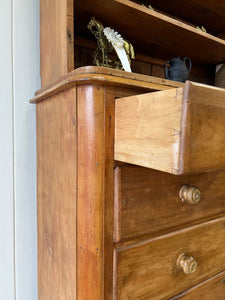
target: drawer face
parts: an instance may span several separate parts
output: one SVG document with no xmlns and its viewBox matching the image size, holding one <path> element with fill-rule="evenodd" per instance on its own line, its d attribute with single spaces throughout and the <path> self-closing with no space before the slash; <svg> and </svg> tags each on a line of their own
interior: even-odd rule
<svg viewBox="0 0 225 300">
<path fill-rule="evenodd" d="M 170 300 L 176 300 L 180 299 L 185 300 L 193 300 L 197 299 L 212 300 L 214 299 L 219 300 L 224 300 L 225 298 L 225 271 L 223 271 L 215 276 L 190 289 L 174 297 L 170 298 Z"/>
<path fill-rule="evenodd" d="M 118 166 L 115 170 L 114 215 L 114 241 L 118 241 L 135 238 L 144 235 L 170 231 L 175 228 L 180 228 L 181 226 L 199 223 L 204 220 L 208 220 L 214 216 L 225 214 L 225 171 L 212 172 L 189 176 L 177 176 L 145 168 L 129 165 Z M 201 191 L 201 200 L 196 204 L 191 204 L 187 202 L 182 202 L 179 196 L 179 190 L 184 185 L 195 186 Z"/>
<path fill-rule="evenodd" d="M 133 300 L 166 299 L 182 292 L 220 272 L 225 269 L 225 217 L 182 230 L 157 238 L 133 245 L 125 246 L 118 248 L 114 250 L 114 300 Z M 183 270 L 177 266 L 177 260 L 183 252 L 195 259 L 198 265 L 196 271 L 192 274 L 185 274 Z"/>
</svg>

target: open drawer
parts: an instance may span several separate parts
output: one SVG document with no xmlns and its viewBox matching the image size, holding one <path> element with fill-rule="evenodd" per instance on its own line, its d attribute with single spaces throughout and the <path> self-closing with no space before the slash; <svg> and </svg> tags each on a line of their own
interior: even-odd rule
<svg viewBox="0 0 225 300">
<path fill-rule="evenodd" d="M 174 174 L 185 174 L 198 173 L 225 168 L 225 89 L 218 88 L 188 81 L 187 81 L 184 88 L 175 88 L 157 92 L 116 99 L 115 102 L 115 160 L 163 171 Z"/>
</svg>

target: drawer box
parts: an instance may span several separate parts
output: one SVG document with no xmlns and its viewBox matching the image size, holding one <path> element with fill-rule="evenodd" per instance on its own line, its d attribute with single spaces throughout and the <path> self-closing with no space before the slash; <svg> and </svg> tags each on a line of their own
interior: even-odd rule
<svg viewBox="0 0 225 300">
<path fill-rule="evenodd" d="M 131 245 L 126 245 L 119 247 L 114 250 L 114 300 L 133 300 L 140 299 L 144 300 L 155 299 L 166 299 L 182 292 L 220 272 L 225 269 L 225 218 L 222 218 L 191 227 L 185 230 L 181 230 L 155 239 L 144 241 Z M 177 265 L 178 258 L 184 253 L 189 257 L 193 257 L 198 266 L 195 272 L 191 274 L 185 274 L 183 269 Z M 194 270 L 191 266 L 190 270 Z"/>
<path fill-rule="evenodd" d="M 225 214 L 225 193 L 224 189 L 225 183 L 225 171 L 218 171 L 193 175 L 187 175 L 177 176 L 161 172 L 146 168 L 129 165 L 117 166 L 114 172 L 114 230 L 114 241 L 116 242 L 135 238 L 140 236 L 171 231 L 171 230 L 188 224 L 189 225 L 203 221 L 219 215 Z M 179 191 L 183 185 L 187 185 L 191 187 L 197 187 L 200 191 L 201 195 L 199 203 L 193 204 L 182 201 L 179 195 Z"/>
<path fill-rule="evenodd" d="M 193 300 L 197 299 L 210 300 L 224 300 L 225 298 L 225 271 L 223 271 L 215 276 L 190 289 L 180 294 L 169 299 L 170 300 L 176 300 L 180 299 L 185 300 Z"/>
<path fill-rule="evenodd" d="M 140 95 L 116 99 L 115 104 L 115 159 L 120 161 L 163 171 L 174 174 L 185 174 L 198 173 L 225 168 L 225 90 L 223 89 L 191 82 L 186 82 L 185 87 L 172 89 Z"/>
</svg>

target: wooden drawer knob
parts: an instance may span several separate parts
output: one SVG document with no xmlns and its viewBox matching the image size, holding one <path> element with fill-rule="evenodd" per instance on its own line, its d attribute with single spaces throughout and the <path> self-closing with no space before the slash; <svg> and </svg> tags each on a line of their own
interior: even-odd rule
<svg viewBox="0 0 225 300">
<path fill-rule="evenodd" d="M 186 185 L 183 185 L 180 190 L 179 195 L 182 202 L 187 202 L 191 204 L 197 204 L 200 200 L 201 194 L 199 189 L 195 187 Z"/>
<path fill-rule="evenodd" d="M 197 263 L 193 257 L 191 256 L 189 256 L 184 253 L 182 254 L 181 254 L 177 260 L 177 264 L 179 268 L 182 268 L 185 274 L 191 274 L 195 272 L 197 268 Z"/>
</svg>

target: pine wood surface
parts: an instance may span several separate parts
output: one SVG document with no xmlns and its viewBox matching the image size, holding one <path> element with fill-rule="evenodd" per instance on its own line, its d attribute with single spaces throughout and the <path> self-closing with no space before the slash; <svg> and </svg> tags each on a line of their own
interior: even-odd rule
<svg viewBox="0 0 225 300">
<path fill-rule="evenodd" d="M 88 300 L 102 299 L 111 300 L 113 291 L 113 251 L 114 247 L 113 240 L 113 210 L 114 206 L 113 197 L 114 141 L 114 100 L 116 96 L 128 95 L 131 91 L 124 88 L 120 89 L 109 86 L 97 85 L 82 85 L 77 88 L 77 115 L 78 121 L 77 125 L 78 135 L 78 165 L 77 176 L 78 180 L 77 185 L 77 249 L 77 299 Z"/>
<path fill-rule="evenodd" d="M 223 129 L 225 125 L 224 112 L 225 114 L 225 90 L 223 89 L 191 82 L 187 81 L 184 89 L 180 88 L 141 95 L 137 95 L 126 98 L 116 99 L 115 106 L 115 159 L 120 161 L 151 168 L 175 174 L 187 174 L 198 173 L 221 169 L 225 168 L 225 154 L 224 150 L 225 136 Z"/>
<path fill-rule="evenodd" d="M 40 300 L 61 300 L 76 299 L 76 186 L 76 155 L 77 151 L 76 144 L 76 93 L 74 87 L 62 94 L 57 95 L 37 105 L 37 214 L 38 232 L 37 236 L 38 240 L 38 292 Z"/>
<path fill-rule="evenodd" d="M 79 275 L 77 279 L 77 298 L 85 300 L 92 299 L 103 299 L 103 273 L 104 255 L 103 232 L 104 182 L 105 168 L 104 145 L 104 90 L 102 86 L 85 86 L 83 87 L 78 87 L 78 140 L 79 144 L 78 149 L 78 181 L 77 208 L 78 212 L 77 219 L 77 241 L 78 245 L 77 252 L 77 272 Z"/>
<path fill-rule="evenodd" d="M 133 300 L 140 299 L 144 300 L 153 299 L 166 299 L 179 293 L 224 270 L 225 266 L 225 254 L 224 250 L 225 236 L 224 232 L 225 230 L 225 218 L 222 218 L 198 225 L 150 240 L 143 241 L 136 244 L 115 249 L 114 258 L 114 300 L 124 300 L 128 299 Z M 197 261 L 198 265 L 196 272 L 192 274 L 186 275 L 183 270 L 178 268 L 176 264 L 178 258 L 182 253 L 186 253 Z"/>
<path fill-rule="evenodd" d="M 74 69 L 74 63 L 73 59 L 74 55 L 74 28 L 73 1 L 69 0 L 40 0 L 40 48 L 41 68 L 40 66 L 41 74 L 41 83 L 42 87 L 44 87 L 54 80 L 67 73 Z"/>
<path fill-rule="evenodd" d="M 212 172 L 189 176 L 176 176 L 146 168 L 124 164 L 126 165 L 117 166 L 114 171 L 114 212 L 114 227 L 115 225 L 114 238 L 114 242 L 143 239 L 145 235 L 152 236 L 161 234 L 183 226 L 189 226 L 220 215 L 225 213 L 225 193 L 224 189 L 225 183 L 225 171 Z M 187 185 L 197 187 L 201 193 L 201 199 L 199 203 L 195 204 L 183 203 L 179 196 L 180 189 L 183 185 Z"/>
<path fill-rule="evenodd" d="M 88 66 L 79 68 L 61 77 L 48 85 L 47 87 L 43 88 L 36 92 L 36 96 L 29 102 L 33 103 L 37 103 L 47 98 L 71 87 L 76 85 L 87 84 L 103 84 L 107 85 L 116 86 L 120 88 L 138 89 L 146 91 L 152 91 L 168 89 L 168 88 L 183 87 L 185 84 L 168 80 L 150 76 L 122 71 L 108 68 L 92 66 Z"/>
<path fill-rule="evenodd" d="M 225 50 L 225 42 L 224 40 L 198 30 L 193 26 L 188 25 L 183 22 L 177 20 L 128 0 L 112 0 L 108 1 L 100 0 L 75 1 L 75 26 L 77 34 L 83 36 L 91 36 L 86 27 L 92 15 L 101 21 L 104 27 L 108 26 L 119 32 L 125 38 L 131 42 L 136 50 L 138 52 L 165 59 L 170 59 L 171 57 L 182 56 L 180 57 L 190 56 L 193 61 L 209 64 L 218 64 L 225 60 L 224 48 Z M 199 56 L 197 49 L 204 49 Z"/>
<path fill-rule="evenodd" d="M 132 96 L 127 98 L 116 99 L 115 104 L 115 159 L 120 161 L 160 170 L 171 173 L 178 173 L 179 169 L 179 155 L 181 140 L 180 130 L 182 113 L 183 97 L 183 90 L 181 89 L 174 89 L 148 94 Z"/>
<path fill-rule="evenodd" d="M 74 17 L 74 0 L 67 0 L 67 16 L 69 16 Z"/>
<path fill-rule="evenodd" d="M 216 299 L 217 300 L 224 300 L 225 292 L 225 271 L 224 271 L 209 279 L 178 295 L 169 299 L 170 300 L 176 300 L 180 299 L 187 300 L 199 299 L 210 300 Z"/>
</svg>

